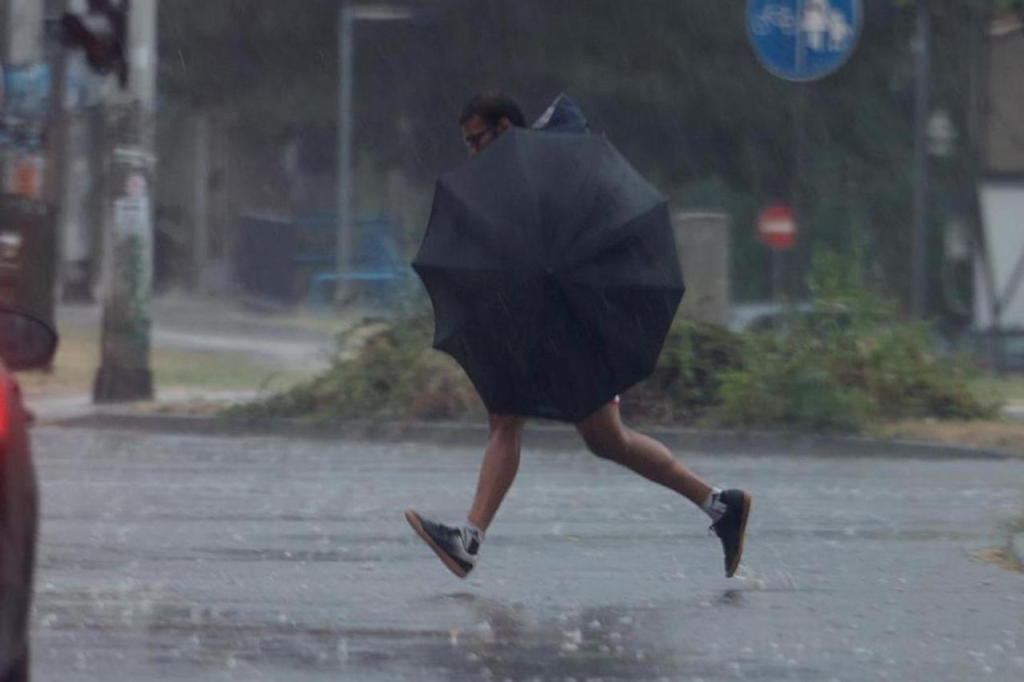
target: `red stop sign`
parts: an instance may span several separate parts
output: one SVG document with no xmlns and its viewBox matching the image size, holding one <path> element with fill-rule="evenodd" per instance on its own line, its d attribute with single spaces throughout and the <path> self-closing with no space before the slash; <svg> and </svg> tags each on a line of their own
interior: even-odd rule
<svg viewBox="0 0 1024 682">
<path fill-rule="evenodd" d="M 792 209 L 784 204 L 775 204 L 762 209 L 758 216 L 758 231 L 761 241 L 770 248 L 774 249 L 785 250 L 793 248 L 795 244 L 796 224 Z"/>
</svg>

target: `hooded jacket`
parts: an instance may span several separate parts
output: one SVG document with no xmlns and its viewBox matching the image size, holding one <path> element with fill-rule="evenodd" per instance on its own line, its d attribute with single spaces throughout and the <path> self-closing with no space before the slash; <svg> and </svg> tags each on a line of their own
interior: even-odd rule
<svg viewBox="0 0 1024 682">
<path fill-rule="evenodd" d="M 531 129 L 553 132 L 578 133 L 586 133 L 590 132 L 585 116 L 579 106 L 568 96 L 563 93 L 557 97 L 543 114 L 532 124 Z"/>
</svg>

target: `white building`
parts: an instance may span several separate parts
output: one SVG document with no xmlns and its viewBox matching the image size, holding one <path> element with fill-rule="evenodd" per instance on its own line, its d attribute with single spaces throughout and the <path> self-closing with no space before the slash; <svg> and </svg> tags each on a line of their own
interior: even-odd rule
<svg viewBox="0 0 1024 682">
<path fill-rule="evenodd" d="M 1013 14 L 999 17 L 989 27 L 987 45 L 983 59 L 983 88 L 980 105 L 981 174 L 978 191 L 981 213 L 983 245 L 975 254 L 974 325 L 980 331 L 992 330 L 993 325 L 999 330 L 1024 333 L 1024 20 Z M 998 320 L 993 303 L 993 298 L 998 304 Z"/>
</svg>

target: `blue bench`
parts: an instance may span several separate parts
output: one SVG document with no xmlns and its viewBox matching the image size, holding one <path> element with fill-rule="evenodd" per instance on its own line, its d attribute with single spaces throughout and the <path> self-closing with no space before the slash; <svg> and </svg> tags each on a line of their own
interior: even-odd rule
<svg viewBox="0 0 1024 682">
<path fill-rule="evenodd" d="M 366 269 L 354 270 L 341 276 L 344 281 L 359 282 L 372 282 L 385 284 L 400 283 L 406 275 L 407 265 L 400 257 L 394 244 L 390 239 L 383 237 L 376 237 L 370 239 L 362 258 L 357 258 L 357 263 Z M 332 270 L 321 270 L 314 273 L 310 280 L 309 297 L 308 304 L 311 311 L 318 314 L 326 312 L 328 305 L 326 290 L 331 285 L 337 285 L 340 275 Z M 334 257 L 317 254 L 309 254 L 299 257 L 303 263 L 334 266 L 335 261 Z"/>
</svg>

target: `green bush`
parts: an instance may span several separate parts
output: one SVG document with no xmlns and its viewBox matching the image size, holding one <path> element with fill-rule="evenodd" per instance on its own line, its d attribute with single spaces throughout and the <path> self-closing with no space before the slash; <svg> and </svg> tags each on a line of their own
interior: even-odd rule
<svg viewBox="0 0 1024 682">
<path fill-rule="evenodd" d="M 678 317 L 667 336 L 656 368 L 652 375 L 628 391 L 628 399 L 622 402 L 623 415 L 629 419 L 668 422 L 689 421 L 705 416 L 721 403 L 720 388 L 724 372 L 742 366 L 743 342 L 741 337 L 723 328 Z"/>
<path fill-rule="evenodd" d="M 810 284 L 813 306 L 811 312 L 790 311 L 783 329 L 766 334 L 751 335 L 745 347 L 743 367 L 726 373 L 722 385 L 722 409 L 717 416 L 721 424 L 765 426 L 785 425 L 816 430 L 858 431 L 868 419 L 880 420 L 927 417 L 968 419 L 993 416 L 999 405 L 983 400 L 971 390 L 972 366 L 965 358 L 937 358 L 930 350 L 928 325 L 900 320 L 897 304 L 863 287 L 858 268 L 832 254 L 824 253 L 817 257 Z"/>
<path fill-rule="evenodd" d="M 256 420 L 266 418 L 307 418 L 322 420 L 353 418 L 412 419 L 460 419 L 484 414 L 482 405 L 474 389 L 462 370 L 450 357 L 431 349 L 432 325 L 430 316 L 422 315 L 410 318 L 370 335 L 353 358 L 343 358 L 343 351 L 352 344 L 345 334 L 339 340 L 339 351 L 330 368 L 310 381 L 261 401 L 233 408 L 226 413 L 226 417 L 243 420 Z"/>
<path fill-rule="evenodd" d="M 927 325 L 901 321 L 896 304 L 863 288 L 859 272 L 847 262 L 828 254 L 818 257 L 810 284 L 814 310 L 789 313 L 783 326 L 769 333 L 738 335 L 722 328 L 680 319 L 671 327 L 654 373 L 629 391 L 623 402 L 624 417 L 631 420 L 689 424 L 698 419 L 720 425 L 747 428 L 789 427 L 806 430 L 856 432 L 869 420 L 931 417 L 968 419 L 993 416 L 999 405 L 982 400 L 970 390 L 971 366 L 966 360 L 937 357 L 930 352 Z M 450 357 L 431 349 L 432 317 L 429 313 L 414 316 L 370 335 L 355 358 L 344 359 L 341 350 L 351 347 L 350 338 L 339 339 L 339 355 L 327 371 L 305 384 L 257 403 L 234 409 L 228 415 L 239 418 L 297 417 L 319 419 L 366 418 L 395 419 L 466 419 L 483 417 L 483 406 L 465 373 Z"/>
<path fill-rule="evenodd" d="M 867 398 L 855 387 L 842 384 L 827 367 L 826 345 L 814 340 L 792 336 L 782 337 L 766 334 L 753 336 L 747 340 L 743 368 L 726 372 L 722 378 L 722 409 L 714 416 L 717 423 L 728 426 L 759 427 L 787 426 L 815 431 L 857 431 L 867 416 Z"/>
</svg>

